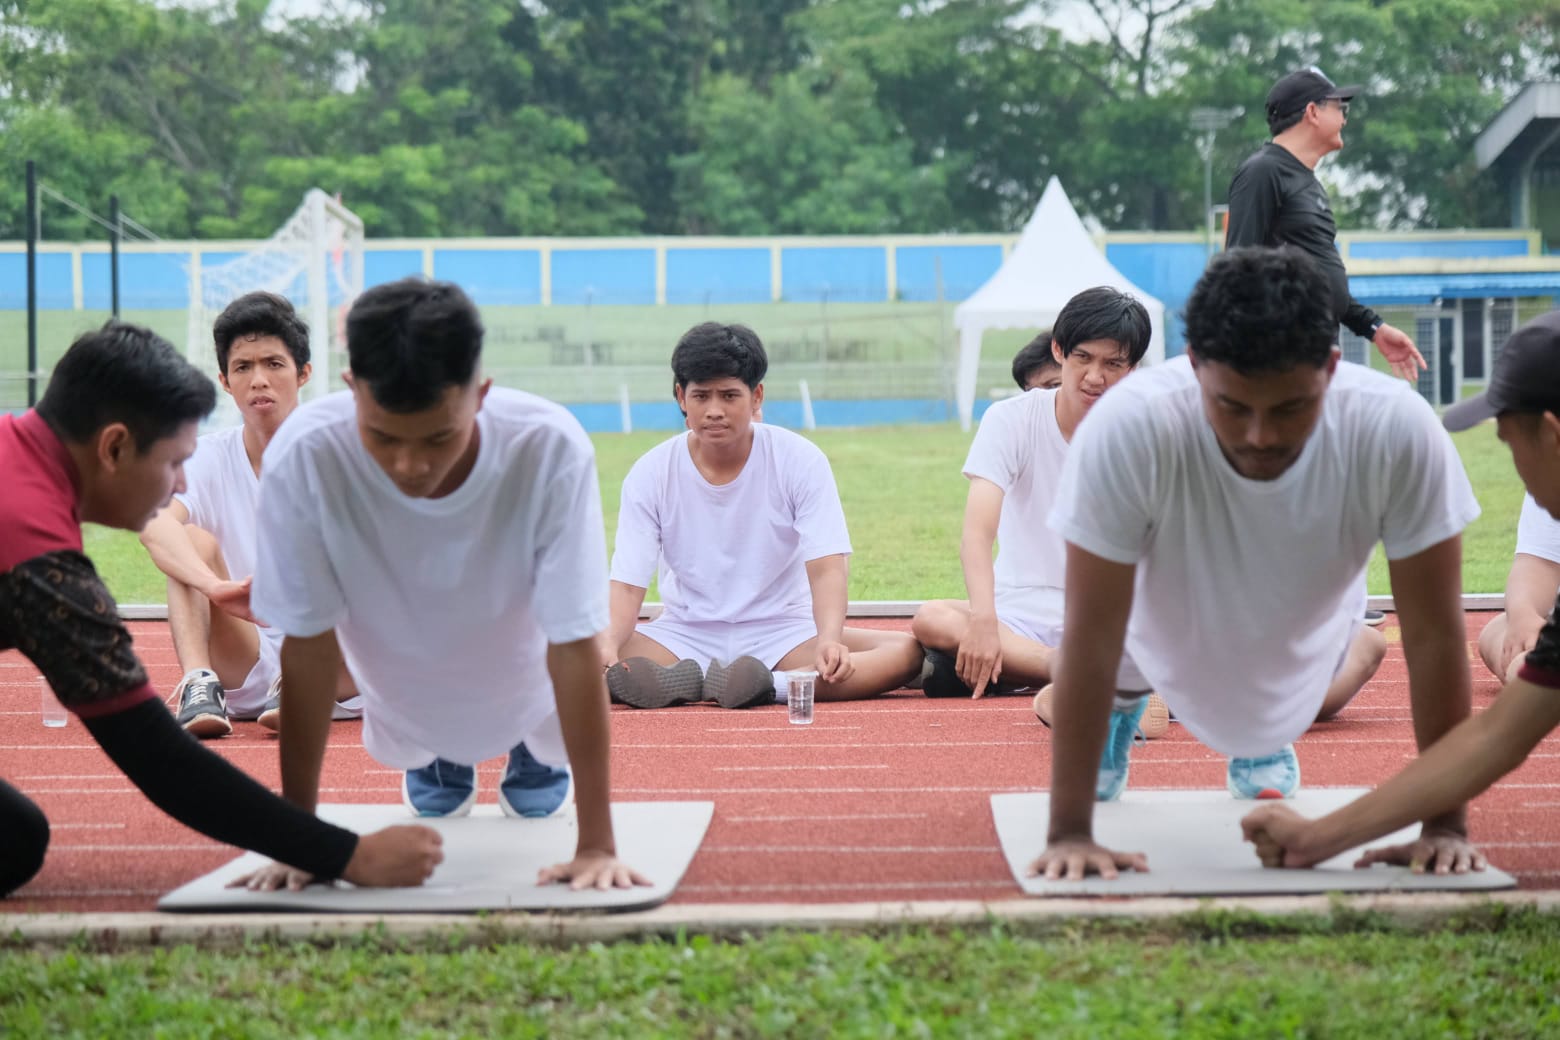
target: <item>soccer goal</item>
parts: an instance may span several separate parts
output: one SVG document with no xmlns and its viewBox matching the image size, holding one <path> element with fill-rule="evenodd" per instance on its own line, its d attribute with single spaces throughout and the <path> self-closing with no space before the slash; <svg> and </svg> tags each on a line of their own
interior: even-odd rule
<svg viewBox="0 0 1560 1040">
<path fill-rule="evenodd" d="M 215 361 L 211 331 L 214 320 L 233 299 L 253 291 L 269 291 L 288 297 L 310 325 L 310 350 L 314 373 L 305 395 L 314 397 L 341 387 L 338 374 L 345 366 L 345 315 L 364 284 L 364 225 L 359 217 L 320 189 L 309 189 L 299 207 L 271 237 L 252 250 L 220 263 L 205 264 L 197 257 L 190 267 L 190 306 L 186 353 L 192 362 L 215 376 Z M 226 395 L 220 395 L 218 414 L 213 416 L 212 425 L 231 425 L 238 421 L 237 409 Z"/>
</svg>

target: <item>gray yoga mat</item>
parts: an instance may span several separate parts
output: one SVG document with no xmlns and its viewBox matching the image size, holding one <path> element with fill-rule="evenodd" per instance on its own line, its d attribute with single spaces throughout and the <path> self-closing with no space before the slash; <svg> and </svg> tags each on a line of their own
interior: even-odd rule
<svg viewBox="0 0 1560 1040">
<path fill-rule="evenodd" d="M 505 818 L 494 805 L 478 806 L 468 818 L 420 820 L 443 834 L 445 859 L 425 885 L 414 888 L 356 888 L 344 883 L 311 886 L 300 892 L 256 892 L 225 887 L 227 882 L 269 862 L 263 857 L 250 852 L 165 895 L 158 906 L 163 911 L 280 911 L 390 913 L 450 913 L 508 910 L 564 912 L 645 910 L 671 897 L 701 843 L 713 815 L 713 802 L 624 802 L 611 806 L 619 858 L 648 878 L 653 885 L 628 889 L 572 891 L 565 885 L 536 885 L 538 869 L 572 859 L 578 830 L 572 812 L 548 819 Z M 362 833 L 390 825 L 414 822 L 403 806 L 383 805 L 321 805 L 319 816 Z"/>
<path fill-rule="evenodd" d="M 1470 891 L 1514 888 L 1514 878 L 1494 868 L 1461 875 L 1414 874 L 1405 867 L 1376 866 L 1358 870 L 1352 867 L 1361 850 L 1351 850 L 1308 870 L 1263 868 L 1252 846 L 1243 840 L 1239 821 L 1258 803 L 1234 800 L 1227 792 L 1203 790 L 1128 790 L 1118 802 L 1096 804 L 1093 829 L 1098 843 L 1118 851 L 1140 851 L 1147 854 L 1149 873 L 1122 871 L 1115 880 L 1051 881 L 1026 876 L 1029 865 L 1043 852 L 1049 815 L 1049 796 L 1045 793 L 994 794 L 990 800 L 999 841 L 1014 877 L 1027 895 L 1201 896 L 1383 891 Z M 1307 817 L 1322 816 L 1367 792 L 1360 788 L 1303 789 L 1288 804 Z M 1413 839 L 1418 825 L 1366 846 L 1372 848 Z"/>
</svg>

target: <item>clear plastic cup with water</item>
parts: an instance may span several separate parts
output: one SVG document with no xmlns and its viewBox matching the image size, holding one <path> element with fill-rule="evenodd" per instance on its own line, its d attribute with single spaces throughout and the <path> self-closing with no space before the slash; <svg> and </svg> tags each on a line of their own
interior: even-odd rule
<svg viewBox="0 0 1560 1040">
<path fill-rule="evenodd" d="M 40 705 L 41 717 L 43 725 L 50 728 L 60 728 L 66 726 L 69 715 L 68 711 L 59 700 L 46 678 L 40 678 L 41 701 Z"/>
<path fill-rule="evenodd" d="M 789 720 L 792 724 L 803 725 L 811 724 L 814 719 L 815 686 L 819 674 L 815 671 L 792 671 L 787 674 L 787 699 Z"/>
</svg>

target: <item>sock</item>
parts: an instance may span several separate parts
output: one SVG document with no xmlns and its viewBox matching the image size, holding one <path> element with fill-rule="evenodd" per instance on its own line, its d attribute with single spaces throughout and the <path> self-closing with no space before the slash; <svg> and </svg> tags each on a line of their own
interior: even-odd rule
<svg viewBox="0 0 1560 1040">
<path fill-rule="evenodd" d="M 776 670 L 772 672 L 775 692 L 775 699 L 777 703 L 788 703 L 788 673 Z"/>
</svg>

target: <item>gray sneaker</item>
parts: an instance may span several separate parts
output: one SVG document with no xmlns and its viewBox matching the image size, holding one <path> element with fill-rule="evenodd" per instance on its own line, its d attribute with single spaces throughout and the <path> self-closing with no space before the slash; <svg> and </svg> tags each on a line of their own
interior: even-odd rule
<svg viewBox="0 0 1560 1040">
<path fill-rule="evenodd" d="M 214 672 L 206 669 L 197 669 L 186 674 L 175 691 L 178 704 L 176 715 L 178 724 L 187 732 L 200 739 L 216 739 L 231 733 L 233 727 L 227 716 L 224 689 Z"/>
</svg>

